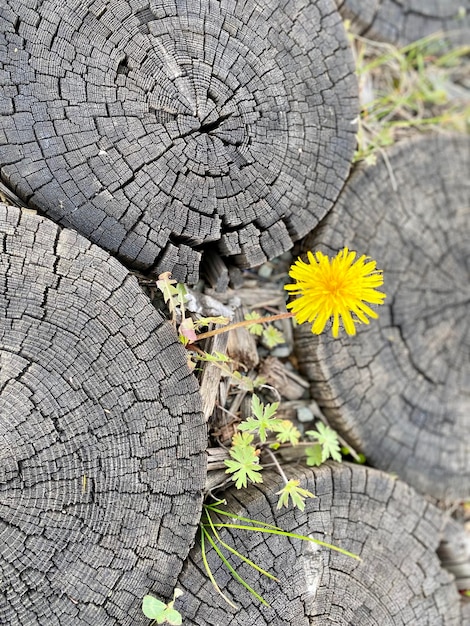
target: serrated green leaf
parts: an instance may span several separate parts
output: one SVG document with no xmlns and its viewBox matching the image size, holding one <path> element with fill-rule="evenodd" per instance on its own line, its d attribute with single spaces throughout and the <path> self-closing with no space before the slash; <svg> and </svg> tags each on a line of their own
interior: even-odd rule
<svg viewBox="0 0 470 626">
<path fill-rule="evenodd" d="M 307 431 L 306 434 L 318 441 L 322 448 L 322 462 L 326 461 L 330 457 L 340 463 L 342 459 L 340 450 L 340 446 L 337 433 L 328 426 L 319 421 L 316 431 Z"/>
<path fill-rule="evenodd" d="M 260 419 L 270 419 L 276 412 L 279 407 L 279 402 L 275 402 L 271 404 L 264 405 L 255 393 L 252 398 L 252 409 L 254 416 Z"/>
<path fill-rule="evenodd" d="M 300 431 L 296 428 L 291 420 L 280 420 L 280 423 L 275 427 L 276 433 L 276 438 L 279 443 L 288 443 L 293 446 L 297 445 L 301 437 Z"/>
<path fill-rule="evenodd" d="M 273 418 L 279 406 L 278 402 L 270 404 L 264 405 L 255 393 L 252 398 L 252 410 L 255 417 L 250 417 L 240 424 L 238 426 L 238 430 L 256 433 L 263 444 L 267 440 L 267 432 L 276 430 L 281 422 L 278 418 Z"/>
<path fill-rule="evenodd" d="M 318 444 L 313 445 L 313 446 L 306 448 L 305 452 L 306 456 L 306 464 L 309 466 L 317 466 L 321 465 L 323 456 L 322 449 L 322 445 Z"/>
<path fill-rule="evenodd" d="M 231 459 L 223 461 L 227 468 L 226 473 L 234 474 L 231 477 L 234 482 L 237 489 L 247 486 L 247 481 L 249 480 L 254 483 L 262 483 L 262 476 L 258 473 L 263 469 L 259 464 L 259 457 L 256 448 L 250 444 L 254 437 L 247 433 L 236 433 L 232 440 L 232 446 L 229 452 Z"/>
<path fill-rule="evenodd" d="M 263 331 L 262 335 L 264 343 L 270 350 L 280 344 L 286 343 L 282 332 L 272 325 L 268 325 Z"/>
<path fill-rule="evenodd" d="M 242 447 L 254 447 L 251 445 L 254 439 L 254 436 L 248 433 L 244 432 L 236 432 L 232 439 L 232 449 L 237 448 L 238 449 Z"/>
<path fill-rule="evenodd" d="M 280 496 L 277 506 L 277 509 L 281 509 L 283 506 L 288 507 L 289 503 L 289 498 L 291 498 L 293 506 L 300 509 L 302 512 L 305 508 L 305 499 L 308 497 L 316 497 L 313 493 L 300 487 L 300 481 L 292 479 L 287 482 L 287 483 L 276 495 Z"/>
<path fill-rule="evenodd" d="M 263 328 L 262 324 L 257 324 L 255 320 L 260 319 L 260 315 L 254 311 L 253 312 L 245 314 L 244 318 L 246 321 L 253 320 L 253 324 L 248 327 L 250 333 L 257 336 L 261 336 L 263 332 Z"/>
</svg>

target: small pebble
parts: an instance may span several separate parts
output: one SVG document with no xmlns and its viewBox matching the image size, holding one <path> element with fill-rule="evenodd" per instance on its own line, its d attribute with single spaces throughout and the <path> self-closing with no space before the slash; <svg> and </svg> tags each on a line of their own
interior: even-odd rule
<svg viewBox="0 0 470 626">
<path fill-rule="evenodd" d="M 310 422 L 314 419 L 314 415 L 310 408 L 306 406 L 302 406 L 304 407 L 299 407 L 297 410 L 297 418 L 299 422 L 304 423 Z"/>
<path fill-rule="evenodd" d="M 264 264 L 260 266 L 258 270 L 258 274 L 261 278 L 265 278 L 265 279 L 269 278 L 272 274 L 273 270 L 273 267 L 271 263 L 264 263 Z"/>
<path fill-rule="evenodd" d="M 288 357 L 291 353 L 291 346 L 287 345 L 281 345 L 276 347 L 271 350 L 271 355 L 280 358 L 284 358 Z"/>
</svg>

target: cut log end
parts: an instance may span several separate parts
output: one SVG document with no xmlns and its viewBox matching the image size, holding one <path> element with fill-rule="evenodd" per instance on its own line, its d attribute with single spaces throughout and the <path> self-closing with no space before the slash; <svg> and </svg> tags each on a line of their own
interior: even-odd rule
<svg viewBox="0 0 470 626">
<path fill-rule="evenodd" d="M 228 558 L 241 577 L 268 601 L 270 607 L 263 606 L 231 576 L 212 549 L 207 548 L 207 558 L 218 585 L 239 608 L 233 610 L 215 591 L 204 570 L 200 548 L 193 549 L 178 582 L 184 594 L 178 601 L 178 608 L 187 622 L 196 625 L 218 624 L 243 626 L 247 624 L 286 626 L 334 625 L 389 626 L 440 624 L 444 626 L 458 626 L 462 623 L 460 599 L 452 577 L 443 569 L 436 553 L 444 523 L 441 513 L 405 484 L 381 472 L 363 467 L 332 464 L 313 469 L 287 468 L 288 477 L 302 481 L 300 485 L 316 494 L 316 498 L 307 500 L 305 510 L 276 510 L 276 493 L 282 485 L 279 477 L 265 471 L 263 484 L 239 491 L 232 489 L 224 492 L 228 510 L 245 517 L 276 525 L 287 531 L 334 544 L 361 557 L 361 561 L 314 543 L 252 531 L 220 529 L 221 539 L 278 578 L 272 581 L 228 554 Z"/>
<path fill-rule="evenodd" d="M 387 163 L 381 159 L 372 167 L 362 166 L 352 175 L 336 205 L 319 228 L 306 240 L 306 248 L 330 253 L 345 246 L 371 256 L 384 271 L 385 304 L 378 311 L 379 319 L 359 328 L 357 336 L 335 340 L 327 333 L 313 338 L 308 325 L 298 328 L 297 349 L 299 361 L 312 384 L 312 394 L 334 426 L 355 448 L 361 450 L 372 465 L 397 474 L 419 490 L 443 499 L 466 499 L 470 494 L 470 445 L 468 433 L 470 362 L 468 263 L 470 216 L 469 209 L 470 187 L 466 172 L 470 171 L 470 153 L 466 136 L 426 136 L 416 140 L 399 144 L 388 152 Z"/>
<path fill-rule="evenodd" d="M 139 608 L 143 597 L 150 589 L 160 596 L 170 596 L 183 562 L 193 542 L 200 514 L 206 467 L 206 433 L 197 385 L 186 364 L 186 356 L 170 324 L 155 310 L 125 268 L 113 258 L 72 231 L 63 230 L 46 219 L 0 204 L 0 386 L 0 494 L 0 622 L 12 626 L 63 626 L 95 622 L 101 626 L 146 624 Z"/>
<path fill-rule="evenodd" d="M 4 133 L 0 141 L 1 178 L 18 196 L 60 224 L 74 228 L 127 263 L 142 268 L 173 272 L 181 280 L 196 283 L 201 255 L 208 248 L 230 257 L 242 267 L 253 266 L 286 251 L 327 213 L 347 176 L 354 147 L 357 103 L 353 61 L 339 14 L 321 0 L 300 4 L 291 0 L 274 8 L 265 0 L 248 9 L 246 3 L 185 3 L 117 0 L 102 10 L 91 0 L 64 3 L 56 0 L 32 9 L 26 0 L 8 0 L 0 18 L 1 44 L 0 68 L 5 75 L 0 114 Z"/>
</svg>

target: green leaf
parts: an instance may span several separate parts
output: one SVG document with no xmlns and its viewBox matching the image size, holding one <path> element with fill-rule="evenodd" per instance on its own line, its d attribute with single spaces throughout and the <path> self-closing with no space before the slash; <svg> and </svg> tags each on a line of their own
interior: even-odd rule
<svg viewBox="0 0 470 626">
<path fill-rule="evenodd" d="M 262 334 L 264 345 L 270 349 L 275 347 L 286 342 L 282 333 L 282 332 L 272 325 L 269 325 L 264 329 Z"/>
<path fill-rule="evenodd" d="M 188 297 L 188 293 L 186 287 L 183 283 L 177 283 L 175 288 L 177 301 L 177 305 L 184 307 L 184 305 Z"/>
<path fill-rule="evenodd" d="M 180 626 L 182 623 L 182 617 L 180 613 L 175 609 L 171 608 L 168 607 L 165 611 L 164 616 L 167 623 L 173 626 Z"/>
<path fill-rule="evenodd" d="M 237 489 L 247 486 L 247 481 L 249 480 L 254 483 L 260 483 L 263 481 L 262 476 L 258 473 L 263 469 L 259 464 L 259 458 L 256 448 L 250 444 L 254 437 L 246 433 L 237 433 L 232 440 L 232 447 L 230 451 L 231 460 L 225 460 L 224 462 L 227 468 L 226 473 L 234 474 L 231 477 L 234 482 Z"/>
<path fill-rule="evenodd" d="M 261 402 L 258 396 L 255 393 L 252 398 L 252 410 L 254 415 L 238 425 L 238 430 L 252 432 L 257 434 L 263 444 L 266 440 L 268 431 L 274 431 L 279 427 L 281 420 L 273 417 L 279 406 L 279 402 L 265 405 Z"/>
<path fill-rule="evenodd" d="M 322 451 L 322 447 L 319 443 L 305 449 L 306 458 L 306 462 L 308 466 L 317 466 L 321 465 L 323 456 Z"/>
<path fill-rule="evenodd" d="M 275 427 L 276 433 L 276 440 L 280 443 L 288 443 L 293 446 L 297 445 L 301 437 L 301 433 L 294 425 L 292 421 L 287 419 L 285 420 L 280 420 L 280 423 Z"/>
<path fill-rule="evenodd" d="M 232 446 L 239 449 L 243 447 L 253 447 L 252 444 L 254 437 L 252 434 L 236 432 L 232 439 Z"/>
<path fill-rule="evenodd" d="M 263 335 L 263 328 L 262 324 L 255 323 L 257 322 L 255 321 L 261 317 L 257 312 L 253 311 L 253 312 L 245 314 L 244 319 L 248 321 L 249 320 L 254 320 L 254 323 L 248 327 L 249 332 L 254 335 L 259 336 Z"/>
<path fill-rule="evenodd" d="M 228 317 L 222 316 L 210 316 L 208 317 L 202 317 L 198 319 L 195 323 L 196 330 L 200 330 L 202 327 L 206 327 L 210 324 L 217 324 L 223 326 L 227 325 L 230 321 Z"/>
<path fill-rule="evenodd" d="M 178 297 L 178 290 L 175 286 L 177 283 L 175 279 L 171 279 L 171 272 L 165 272 L 160 274 L 156 283 L 157 288 L 160 290 L 163 295 L 165 303 L 167 304 L 171 314 L 175 312 L 176 308 L 176 304 L 174 299 Z"/>
<path fill-rule="evenodd" d="M 142 610 L 145 616 L 150 619 L 154 619 L 158 621 L 163 615 L 167 607 L 165 603 L 150 595 L 146 595 L 143 599 L 142 606 Z"/>
<path fill-rule="evenodd" d="M 275 494 L 280 496 L 276 509 L 280 509 L 284 506 L 289 507 L 289 498 L 291 498 L 293 506 L 299 508 L 302 512 L 305 508 L 305 499 L 308 497 L 316 497 L 313 493 L 300 487 L 300 481 L 291 479 L 279 492 Z"/>
<path fill-rule="evenodd" d="M 319 421 L 316 431 L 307 431 L 306 434 L 311 437 L 317 440 L 322 447 L 322 462 L 326 461 L 329 457 L 339 462 L 342 460 L 340 450 L 340 446 L 337 433 L 328 426 Z"/>
<path fill-rule="evenodd" d="M 178 589 L 175 589 L 173 600 L 167 604 L 150 595 L 146 595 L 143 600 L 142 607 L 142 611 L 147 618 L 154 620 L 159 624 L 167 623 L 173 626 L 180 626 L 182 623 L 182 616 L 173 606 L 175 599 L 181 595 L 182 595 L 182 591 Z"/>
</svg>

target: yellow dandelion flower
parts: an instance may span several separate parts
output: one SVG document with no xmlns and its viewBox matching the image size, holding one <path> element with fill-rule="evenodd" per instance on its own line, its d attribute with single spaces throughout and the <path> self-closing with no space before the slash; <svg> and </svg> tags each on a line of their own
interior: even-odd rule
<svg viewBox="0 0 470 626">
<path fill-rule="evenodd" d="M 376 270 L 376 262 L 364 254 L 356 261 L 356 253 L 346 247 L 331 259 L 320 252 L 308 252 L 308 263 L 299 259 L 290 267 L 289 276 L 297 282 L 284 286 L 293 295 L 301 296 L 287 304 L 298 323 L 311 322 L 313 334 L 319 334 L 323 331 L 328 320 L 333 316 L 332 333 L 333 337 L 338 337 L 340 317 L 347 335 L 356 335 L 355 323 L 369 324 L 369 318 L 378 318 L 378 314 L 365 303 L 381 305 L 387 295 L 375 289 L 383 284 L 382 270 Z"/>
</svg>

